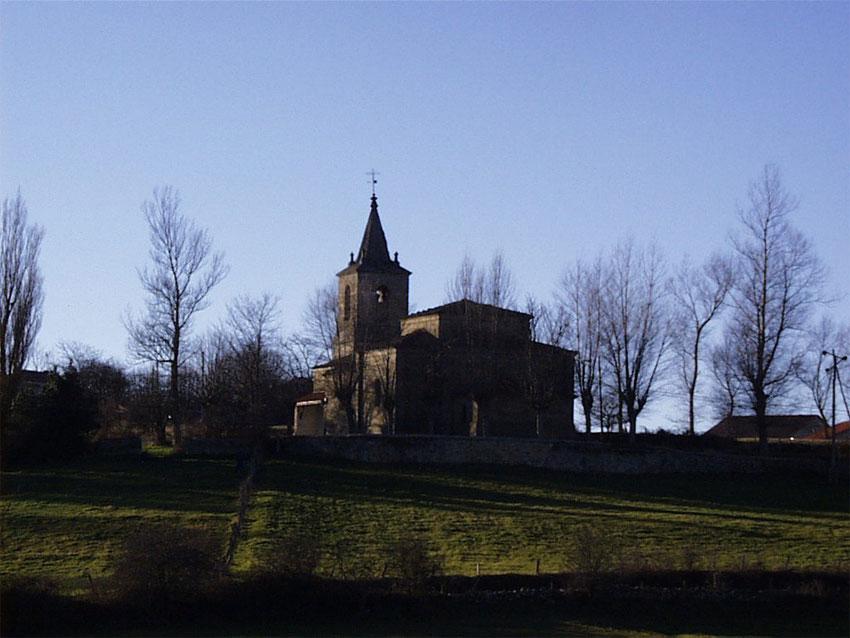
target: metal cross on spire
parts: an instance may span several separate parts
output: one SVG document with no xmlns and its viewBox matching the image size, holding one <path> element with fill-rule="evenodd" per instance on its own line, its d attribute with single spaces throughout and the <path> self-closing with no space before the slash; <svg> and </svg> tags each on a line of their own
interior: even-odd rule
<svg viewBox="0 0 850 638">
<path fill-rule="evenodd" d="M 380 174 L 373 169 L 366 174 L 370 176 L 370 181 L 372 189 L 372 195 L 375 196 L 375 186 L 377 182 L 376 176 Z"/>
</svg>

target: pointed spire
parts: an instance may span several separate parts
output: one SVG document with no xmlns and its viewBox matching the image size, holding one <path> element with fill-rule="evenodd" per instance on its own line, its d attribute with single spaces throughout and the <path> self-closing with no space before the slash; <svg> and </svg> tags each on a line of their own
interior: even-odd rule
<svg viewBox="0 0 850 638">
<path fill-rule="evenodd" d="M 378 211 L 377 197 L 373 194 L 371 198 L 371 208 L 370 213 L 361 244 L 356 263 L 378 266 L 392 263 L 389 254 L 385 235 L 381 223 Z"/>
</svg>

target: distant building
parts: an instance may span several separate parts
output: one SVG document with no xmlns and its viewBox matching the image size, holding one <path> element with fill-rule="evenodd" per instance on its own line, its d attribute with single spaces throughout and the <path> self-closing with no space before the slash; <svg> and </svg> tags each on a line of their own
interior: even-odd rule
<svg viewBox="0 0 850 638">
<path fill-rule="evenodd" d="M 359 251 L 339 274 L 337 333 L 333 346 L 333 359 L 313 369 L 313 392 L 295 403 L 295 434 L 306 435 L 367 433 L 430 434 L 478 436 L 522 436 L 565 437 L 574 433 L 573 416 L 574 352 L 532 341 L 529 314 L 466 300 L 451 303 L 408 315 L 409 271 L 400 265 L 397 252 L 391 260 L 378 212 L 377 198 L 373 195 L 369 217 Z"/>
<path fill-rule="evenodd" d="M 850 420 L 836 423 L 835 429 L 836 435 L 836 441 L 850 441 Z M 803 438 L 808 441 L 816 441 L 831 440 L 832 436 L 832 427 L 825 427 Z"/>
<path fill-rule="evenodd" d="M 823 431 L 827 426 L 826 422 L 818 415 L 770 415 L 766 417 L 767 423 L 767 435 L 769 440 L 796 440 L 803 439 Z M 735 439 L 758 439 L 758 430 L 755 416 L 731 416 L 725 418 L 703 434 L 707 436 L 714 436 Z"/>
<path fill-rule="evenodd" d="M 44 392 L 50 382 L 53 372 L 45 371 L 22 370 L 19 374 L 19 383 L 18 388 L 20 392 L 30 395 L 39 395 Z"/>
</svg>

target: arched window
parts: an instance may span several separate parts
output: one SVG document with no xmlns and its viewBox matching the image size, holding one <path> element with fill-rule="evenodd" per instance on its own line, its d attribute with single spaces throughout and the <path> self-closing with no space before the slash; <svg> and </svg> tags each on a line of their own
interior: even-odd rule
<svg viewBox="0 0 850 638">
<path fill-rule="evenodd" d="M 375 293 L 376 295 L 376 299 L 378 304 L 385 304 L 388 300 L 388 296 L 389 292 L 386 286 L 381 285 L 377 288 Z"/>
<path fill-rule="evenodd" d="M 346 286 L 344 290 L 343 312 L 343 316 L 346 321 L 350 319 L 351 309 L 351 293 L 350 286 Z"/>
</svg>

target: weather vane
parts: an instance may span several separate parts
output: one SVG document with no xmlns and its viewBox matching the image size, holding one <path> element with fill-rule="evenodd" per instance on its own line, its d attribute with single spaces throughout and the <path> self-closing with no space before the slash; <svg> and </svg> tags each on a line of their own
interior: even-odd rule
<svg viewBox="0 0 850 638">
<path fill-rule="evenodd" d="M 371 185 L 372 189 L 372 194 L 374 197 L 375 193 L 375 186 L 377 182 L 376 176 L 380 174 L 373 169 L 371 171 L 366 174 L 370 176 Z"/>
</svg>

